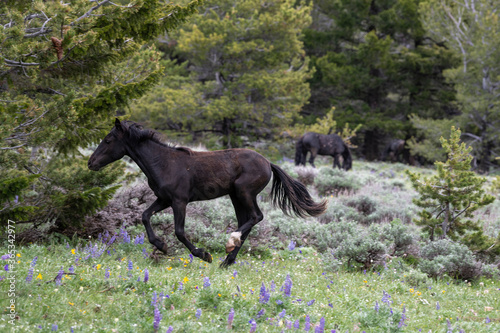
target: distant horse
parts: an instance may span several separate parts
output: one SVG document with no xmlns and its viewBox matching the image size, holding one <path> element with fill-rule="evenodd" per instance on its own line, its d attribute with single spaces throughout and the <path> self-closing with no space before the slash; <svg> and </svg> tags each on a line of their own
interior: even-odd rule
<svg viewBox="0 0 500 333">
<path fill-rule="evenodd" d="M 296 143 L 295 165 L 306 165 L 306 158 L 308 151 L 310 154 L 309 163 L 315 168 L 314 161 L 317 154 L 322 155 L 329 155 L 333 157 L 333 167 L 337 166 L 339 169 L 341 168 L 347 171 L 352 168 L 352 157 L 349 149 L 340 136 L 333 134 L 325 135 L 313 132 L 308 132 L 301 137 Z M 343 158 L 342 166 L 340 165 L 339 158 L 341 154 Z"/>
<path fill-rule="evenodd" d="M 416 157 L 411 154 L 409 149 L 405 147 L 405 140 L 399 139 L 395 139 L 397 140 L 393 140 L 387 144 L 381 156 L 381 160 L 384 161 L 388 160 L 392 162 L 406 162 L 410 165 L 417 165 Z"/>
<path fill-rule="evenodd" d="M 400 156 L 401 158 L 403 157 L 403 153 L 405 149 L 405 141 L 400 139 L 396 139 L 389 142 L 384 149 L 382 153 L 381 160 L 384 161 L 389 160 L 392 162 L 396 162 L 400 160 Z"/>
<path fill-rule="evenodd" d="M 256 197 L 266 186 L 273 175 L 273 182 L 271 192 L 272 203 L 280 208 L 286 214 L 292 213 L 300 217 L 321 215 L 326 209 L 326 201 L 315 203 L 304 185 L 290 177 L 281 169 L 256 152 L 248 149 L 232 149 L 209 152 L 196 152 L 187 148 L 170 146 L 161 142 L 154 131 L 144 129 L 136 123 L 116 119 L 114 128 L 106 136 L 89 159 L 88 164 L 89 169 L 96 171 L 126 155 L 136 162 L 147 177 L 149 185 L 158 199 L 142 214 L 142 221 L 145 227 L 149 242 L 166 254 L 167 248 L 163 241 L 155 235 L 150 224 L 150 216 L 171 206 L 174 214 L 175 234 L 194 256 L 208 262 L 212 262 L 212 256 L 202 248 L 197 248 L 186 238 L 184 229 L 187 203 L 194 201 L 209 200 L 229 194 L 235 210 L 238 223 L 238 229 L 231 234 L 226 246 L 227 256 L 220 267 L 227 267 L 234 263 L 238 252 L 254 225 L 263 220 L 263 215 L 257 204 Z"/>
</svg>

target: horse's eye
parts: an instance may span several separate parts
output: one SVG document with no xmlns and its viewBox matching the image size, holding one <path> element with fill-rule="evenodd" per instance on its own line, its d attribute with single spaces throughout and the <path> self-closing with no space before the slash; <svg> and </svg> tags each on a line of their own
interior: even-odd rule
<svg viewBox="0 0 500 333">
<path fill-rule="evenodd" d="M 110 140 L 106 139 L 105 142 L 107 144 L 111 143 L 110 142 Z"/>
</svg>

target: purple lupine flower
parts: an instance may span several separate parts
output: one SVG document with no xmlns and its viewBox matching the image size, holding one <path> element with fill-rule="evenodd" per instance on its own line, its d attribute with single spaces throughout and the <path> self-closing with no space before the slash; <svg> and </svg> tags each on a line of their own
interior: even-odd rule
<svg viewBox="0 0 500 333">
<path fill-rule="evenodd" d="M 277 301 L 276 299 L 276 304 L 280 305 L 284 303 L 282 301 L 278 299 Z"/>
<path fill-rule="evenodd" d="M 323 333 L 324 331 L 325 324 L 325 320 L 323 316 L 320 320 L 319 325 L 315 327 L 315 333 Z"/>
<path fill-rule="evenodd" d="M 282 312 L 278 314 L 279 318 L 283 318 L 286 314 L 286 310 L 284 308 Z"/>
<path fill-rule="evenodd" d="M 401 319 L 398 325 L 398 328 L 401 328 L 402 326 L 406 326 L 408 325 L 404 323 L 404 322 L 406 318 L 405 312 L 406 312 L 405 306 L 403 306 L 402 315 L 401 314 Z"/>
<path fill-rule="evenodd" d="M 151 305 L 154 306 L 156 305 L 158 299 L 157 298 L 157 293 L 158 292 L 154 291 L 152 297 Z"/>
<path fill-rule="evenodd" d="M 30 266 L 30 268 L 28 272 L 28 274 L 26 278 L 26 282 L 29 283 L 33 280 L 32 279 L 34 272 L 34 268 L 36 265 L 38 256 L 35 256 Z"/>
<path fill-rule="evenodd" d="M 295 329 L 299 329 L 300 327 L 300 322 L 298 318 L 294 323 L 294 325 L 293 325 Z"/>
<path fill-rule="evenodd" d="M 272 280 L 270 286 L 270 292 L 275 292 L 276 288 L 276 284 L 275 284 L 274 280 Z"/>
<path fill-rule="evenodd" d="M 53 324 L 52 327 L 51 331 L 57 331 L 58 329 L 58 325 L 57 324 Z"/>
<path fill-rule="evenodd" d="M 9 266 L 7 263 L 4 267 L 5 272 L 6 271 L 9 271 Z"/>
<path fill-rule="evenodd" d="M 116 235 L 113 235 L 109 241 L 108 241 L 107 245 L 109 246 L 113 244 L 116 239 Z"/>
<path fill-rule="evenodd" d="M 489 317 L 490 316 L 487 316 L 485 322 L 487 324 L 489 324 L 491 321 Z"/>
<path fill-rule="evenodd" d="M 62 277 L 64 273 L 64 270 L 62 266 L 61 268 L 58 273 L 58 274 L 55 279 L 56 285 L 61 285 L 62 283 Z"/>
<path fill-rule="evenodd" d="M 257 313 L 256 318 L 258 319 L 265 314 L 265 309 L 262 309 Z"/>
<path fill-rule="evenodd" d="M 447 329 L 448 327 L 447 333 L 452 333 L 453 330 L 452 327 L 450 320 L 447 318 L 446 317 L 447 325 Z"/>
<path fill-rule="evenodd" d="M 105 271 L 105 277 L 107 280 L 110 276 L 110 271 L 108 266 Z"/>
<path fill-rule="evenodd" d="M 232 307 L 228 315 L 228 321 L 227 319 L 228 328 L 231 328 L 232 326 L 232 325 L 234 318 L 234 310 Z"/>
<path fill-rule="evenodd" d="M 233 278 L 237 278 L 236 277 L 238 273 L 237 270 L 234 270 L 233 274 Z"/>
<path fill-rule="evenodd" d="M 270 298 L 270 294 L 266 288 L 263 282 L 260 290 L 259 302 L 263 304 L 267 304 L 268 303 Z"/>
<path fill-rule="evenodd" d="M 167 333 L 172 333 L 173 329 L 173 327 L 171 326 L 169 326 L 166 332 Z"/>
<path fill-rule="evenodd" d="M 137 282 L 140 282 L 141 280 L 140 275 L 137 279 Z"/>
<path fill-rule="evenodd" d="M 179 282 L 179 285 L 178 290 L 183 290 L 183 282 Z"/>
<path fill-rule="evenodd" d="M 385 304 L 390 305 L 391 301 L 390 300 L 391 296 L 384 290 L 383 292 L 383 296 L 381 301 L 384 303 L 387 303 Z"/>
<path fill-rule="evenodd" d="M 291 251 L 293 251 L 295 249 L 296 243 L 292 240 L 291 240 L 288 246 L 288 250 Z"/>
<path fill-rule="evenodd" d="M 128 234 L 127 230 L 125 228 L 121 228 L 120 230 L 120 234 L 122 237 L 123 244 L 124 243 L 130 243 L 130 236 Z"/>
<path fill-rule="evenodd" d="M 143 248 L 142 253 L 143 253 L 143 257 L 144 259 L 148 258 L 149 254 L 146 249 L 147 248 Z"/>
<path fill-rule="evenodd" d="M 73 265 L 72 264 L 69 268 L 69 272 L 72 273 L 76 272 L 75 271 L 75 269 Z"/>
<path fill-rule="evenodd" d="M 306 315 L 305 322 L 305 329 L 303 330 L 308 331 L 310 330 L 310 319 L 309 315 Z"/>
<path fill-rule="evenodd" d="M 4 254 L 6 255 L 2 255 L 1 258 L 2 260 L 6 260 L 10 258 L 11 258 L 11 254 Z"/>
<path fill-rule="evenodd" d="M 251 333 L 256 332 L 256 325 L 257 327 L 255 320 L 253 319 L 252 318 L 249 322 L 251 325 L 250 331 L 249 332 Z"/>
<path fill-rule="evenodd" d="M 159 328 L 162 317 L 161 313 L 158 308 L 156 304 L 155 306 L 154 313 L 154 318 L 153 327 L 155 331 L 156 332 Z"/>
<path fill-rule="evenodd" d="M 192 263 L 192 262 L 194 258 L 195 257 L 191 254 L 189 254 L 190 261 L 188 262 L 191 263 Z"/>
<path fill-rule="evenodd" d="M 204 281 L 203 286 L 204 288 L 208 288 L 212 285 L 211 284 L 209 277 L 204 277 Z"/>
<path fill-rule="evenodd" d="M 307 303 L 308 306 L 310 306 L 314 304 L 315 300 L 314 298 L 313 300 L 312 300 L 308 302 Z"/>
<path fill-rule="evenodd" d="M 436 310 L 440 310 L 439 300 L 438 302 L 437 300 L 436 305 Z"/>
<path fill-rule="evenodd" d="M 377 301 L 375 303 L 375 308 L 374 308 L 376 312 L 379 312 L 379 309 L 380 307 Z"/>
<path fill-rule="evenodd" d="M 291 296 L 291 292 L 292 286 L 293 284 L 291 279 L 289 275 L 290 274 L 288 274 L 285 280 L 283 287 L 284 294 L 286 297 L 290 297 Z"/>
<path fill-rule="evenodd" d="M 147 267 L 144 271 L 144 282 L 146 283 L 149 279 L 149 273 L 147 269 Z"/>
<path fill-rule="evenodd" d="M 128 265 L 127 267 L 128 271 L 134 270 L 133 269 L 133 264 L 131 260 L 128 261 Z"/>
<path fill-rule="evenodd" d="M 202 312 L 202 310 L 200 308 L 198 310 L 197 308 L 195 315 L 198 320 L 201 316 Z"/>
</svg>

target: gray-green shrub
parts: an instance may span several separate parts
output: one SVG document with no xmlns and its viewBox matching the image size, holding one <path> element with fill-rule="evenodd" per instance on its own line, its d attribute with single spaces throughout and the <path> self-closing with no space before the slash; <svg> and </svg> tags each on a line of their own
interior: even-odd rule
<svg viewBox="0 0 500 333">
<path fill-rule="evenodd" d="M 431 242 L 421 247 L 421 255 L 422 259 L 418 266 L 421 271 L 435 278 L 444 276 L 445 274 L 456 279 L 471 280 L 478 277 L 481 272 L 481 264 L 475 258 L 472 252 L 467 246 L 460 244 L 448 239 L 443 239 Z"/>
</svg>

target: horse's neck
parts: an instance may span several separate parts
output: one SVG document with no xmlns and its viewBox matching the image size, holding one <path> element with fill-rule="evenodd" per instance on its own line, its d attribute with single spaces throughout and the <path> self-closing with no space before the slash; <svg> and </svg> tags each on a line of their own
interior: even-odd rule
<svg viewBox="0 0 500 333">
<path fill-rule="evenodd" d="M 152 141 L 144 141 L 137 145 L 133 146 L 129 146 L 128 153 L 129 157 L 136 163 L 146 176 L 150 184 L 153 183 L 158 184 L 161 178 L 159 173 L 160 169 L 157 165 L 160 160 L 169 159 L 170 149 Z"/>
</svg>

